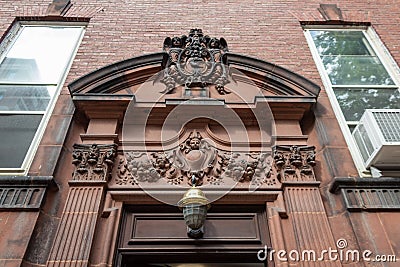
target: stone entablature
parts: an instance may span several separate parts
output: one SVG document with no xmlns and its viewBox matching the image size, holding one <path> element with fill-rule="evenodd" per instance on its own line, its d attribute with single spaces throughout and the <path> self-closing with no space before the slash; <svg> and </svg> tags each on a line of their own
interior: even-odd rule
<svg viewBox="0 0 400 267">
<path fill-rule="evenodd" d="M 234 183 L 247 183 L 258 187 L 262 186 L 273 189 L 280 188 L 281 182 L 309 182 L 316 181 L 313 168 L 315 164 L 315 147 L 309 146 L 274 146 L 273 151 L 257 152 L 244 152 L 224 151 L 214 147 L 196 131 L 192 131 L 186 139 L 175 149 L 168 151 L 124 151 L 124 155 L 117 155 L 117 165 L 110 185 L 118 187 L 136 186 L 140 183 L 153 183 L 177 185 L 186 184 L 192 186 L 194 176 L 196 185 L 222 186 Z"/>
</svg>

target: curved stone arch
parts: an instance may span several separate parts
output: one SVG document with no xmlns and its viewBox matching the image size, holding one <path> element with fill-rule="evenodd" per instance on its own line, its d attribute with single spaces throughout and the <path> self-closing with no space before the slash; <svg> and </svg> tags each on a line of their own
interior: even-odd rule
<svg viewBox="0 0 400 267">
<path fill-rule="evenodd" d="M 132 85 L 145 81 L 156 73 L 161 70 L 161 64 L 164 54 L 165 53 L 155 53 L 136 57 L 111 64 L 89 73 L 83 76 L 69 84 L 68 87 L 72 96 L 76 95 L 95 94 L 113 94 L 119 90 L 124 89 Z M 143 80 L 143 76 L 147 78 Z"/>
<path fill-rule="evenodd" d="M 69 84 L 69 89 L 72 96 L 78 96 L 95 94 L 98 95 L 104 94 L 108 95 L 113 94 L 133 94 L 128 90 L 120 92 L 132 86 L 140 84 L 150 78 L 161 70 L 161 66 L 165 53 L 161 52 L 136 57 L 111 64 L 87 74 Z M 319 86 L 304 77 L 284 68 L 266 61 L 234 53 L 227 53 L 228 61 L 230 66 L 237 69 L 245 74 L 261 88 L 267 90 L 274 96 L 301 97 L 311 100 L 306 102 L 315 102 L 320 90 Z"/>
<path fill-rule="evenodd" d="M 228 53 L 228 57 L 230 66 L 235 68 L 249 76 L 251 80 L 261 87 L 266 86 L 275 90 L 275 95 L 302 96 L 317 97 L 320 91 L 320 87 L 306 78 L 287 69 L 266 61 L 243 55 L 231 53 Z"/>
</svg>

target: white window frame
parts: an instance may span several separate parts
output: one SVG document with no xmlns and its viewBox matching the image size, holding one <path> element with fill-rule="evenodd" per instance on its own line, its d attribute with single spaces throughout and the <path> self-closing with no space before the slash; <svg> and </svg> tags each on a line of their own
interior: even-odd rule
<svg viewBox="0 0 400 267">
<path fill-rule="evenodd" d="M 392 89 L 396 88 L 400 91 L 400 68 L 392 57 L 374 29 L 370 26 L 352 26 L 344 25 L 340 26 L 336 25 L 332 26 L 324 25 L 316 25 L 308 26 L 309 25 L 303 27 L 304 33 L 311 52 L 331 104 L 336 117 L 345 139 L 358 172 L 361 177 L 370 177 L 371 175 L 370 171 L 365 168 L 361 154 L 351 133 L 348 125 L 352 123 L 346 120 L 340 106 L 333 89 L 342 87 L 349 88 L 351 87 L 358 88 L 362 87 L 358 85 L 347 85 L 343 86 L 337 85 L 333 86 L 327 73 L 311 35 L 309 31 L 312 30 L 317 30 L 358 31 L 362 30 L 371 47 L 391 77 L 395 85 L 391 86 L 382 85 L 364 86 L 363 84 L 362 88 L 385 88 Z"/>
<path fill-rule="evenodd" d="M 66 79 L 84 35 L 87 23 L 77 22 L 56 22 L 34 21 L 18 21 L 13 25 L 11 29 L 2 41 L 0 45 L 0 63 L 10 49 L 11 49 L 21 33 L 24 27 L 38 27 L 42 26 L 55 27 L 59 26 L 64 27 L 81 27 L 81 33 L 72 51 L 71 56 L 68 60 L 66 67 L 57 84 L 38 84 L 22 83 L 25 85 L 57 86 L 54 95 L 50 100 L 45 111 L 2 111 L 0 114 L 43 114 L 43 117 L 38 127 L 27 152 L 20 168 L 0 168 L 0 175 L 27 175 L 45 131 L 47 125 L 49 121 L 60 93 L 64 85 Z M 1 85 L 21 85 L 21 83 L 6 83 L 2 82 Z"/>
</svg>

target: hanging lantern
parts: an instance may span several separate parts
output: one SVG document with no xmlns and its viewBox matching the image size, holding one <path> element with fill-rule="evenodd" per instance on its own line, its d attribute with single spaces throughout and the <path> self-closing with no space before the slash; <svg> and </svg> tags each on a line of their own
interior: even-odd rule
<svg viewBox="0 0 400 267">
<path fill-rule="evenodd" d="M 200 238 L 204 235 L 204 230 L 203 226 L 207 215 L 207 211 L 210 207 L 209 200 L 205 196 L 201 189 L 194 187 L 192 187 L 185 193 L 182 199 L 178 202 L 178 206 L 183 210 L 184 219 L 188 228 L 188 232 L 187 233 L 189 237 L 194 238 Z"/>
</svg>

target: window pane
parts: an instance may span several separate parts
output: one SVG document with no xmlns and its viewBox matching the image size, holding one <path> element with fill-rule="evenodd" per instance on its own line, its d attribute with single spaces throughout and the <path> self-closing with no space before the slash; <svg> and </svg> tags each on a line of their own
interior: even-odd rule
<svg viewBox="0 0 400 267">
<path fill-rule="evenodd" d="M 400 108 L 400 94 L 398 89 L 354 89 L 334 88 L 334 92 L 344 115 L 347 121 L 358 121 L 361 117 L 365 109 L 396 109 Z"/>
<path fill-rule="evenodd" d="M 3 111 L 45 111 L 48 105 L 56 90 L 56 86 L 10 86 L 0 85 L 0 112 Z"/>
<path fill-rule="evenodd" d="M 367 56 L 323 56 L 322 60 L 326 70 L 333 85 L 394 85 L 393 81 L 388 73 L 377 57 Z"/>
<path fill-rule="evenodd" d="M 0 168 L 17 168 L 21 166 L 32 141 L 42 118 L 42 115 L 7 115 L 1 114 L 0 117 Z"/>
<path fill-rule="evenodd" d="M 348 125 L 350 131 L 352 134 L 357 125 Z"/>
<path fill-rule="evenodd" d="M 77 42 L 82 31 L 82 27 L 73 27 L 25 26 L 10 50 L 0 65 L 0 82 L 14 82 L 22 83 L 26 82 L 52 84 L 58 83 L 70 58 L 72 52 Z"/>
<path fill-rule="evenodd" d="M 311 30 L 310 32 L 318 51 L 319 55 L 374 55 L 373 51 L 369 45 L 362 31 L 325 31 Z"/>
</svg>

